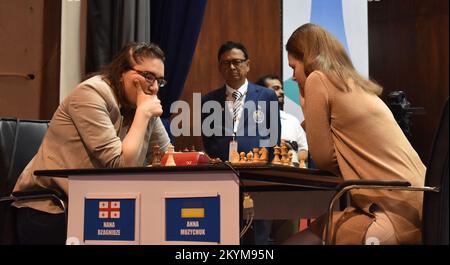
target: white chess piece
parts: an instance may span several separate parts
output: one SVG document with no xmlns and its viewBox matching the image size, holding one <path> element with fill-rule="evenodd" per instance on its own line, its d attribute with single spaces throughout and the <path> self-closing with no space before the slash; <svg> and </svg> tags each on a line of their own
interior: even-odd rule
<svg viewBox="0 0 450 265">
<path fill-rule="evenodd" d="M 169 144 L 167 149 L 167 153 L 168 157 L 166 162 L 165 165 L 166 166 L 176 166 L 176 164 L 173 157 L 174 150 L 174 146 L 171 144 Z"/>
<path fill-rule="evenodd" d="M 308 157 L 308 151 L 306 150 L 300 150 L 298 154 L 299 166 L 301 168 L 307 168 L 306 161 Z"/>
</svg>

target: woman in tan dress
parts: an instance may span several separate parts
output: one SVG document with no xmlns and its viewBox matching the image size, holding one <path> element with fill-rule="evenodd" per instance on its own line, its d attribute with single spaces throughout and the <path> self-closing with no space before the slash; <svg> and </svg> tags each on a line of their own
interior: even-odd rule
<svg viewBox="0 0 450 265">
<path fill-rule="evenodd" d="M 305 118 L 304 125 L 311 154 L 319 168 L 330 171 L 346 180 L 362 179 L 369 180 L 407 180 L 414 186 L 423 186 L 426 168 L 398 125 L 389 109 L 379 97 L 383 91 L 380 86 L 357 73 L 346 51 L 336 38 L 319 26 L 312 24 L 305 24 L 294 31 L 286 45 L 290 67 L 293 69 L 293 77 L 300 87 L 301 103 Z M 334 219 L 335 233 L 332 237 L 335 244 L 363 244 L 369 241 L 384 244 L 421 244 L 421 223 L 423 194 L 419 192 L 376 190 L 356 190 L 351 192 L 351 205 L 342 212 L 337 212 Z M 288 240 L 285 244 L 321 244 L 323 235 L 322 217 L 310 229 L 300 233 Z"/>
<path fill-rule="evenodd" d="M 101 73 L 86 80 L 77 86 L 72 92 L 59 106 L 54 114 L 39 150 L 23 171 L 15 185 L 14 192 L 36 190 L 51 191 L 67 199 L 68 191 L 68 180 L 63 178 L 42 177 L 34 175 L 35 170 L 91 168 L 107 168 L 144 166 L 151 158 L 152 150 L 149 146 L 160 145 L 161 151 L 165 151 L 169 143 L 169 137 L 159 117 L 162 113 L 162 107 L 157 95 L 158 90 L 166 83 L 164 79 L 164 53 L 157 45 L 144 43 L 130 43 L 124 47 L 111 63 L 104 67 Z M 65 244 L 65 220 L 62 208 L 49 199 L 15 202 L 14 206 L 18 208 L 17 223 L 19 244 Z"/>
</svg>

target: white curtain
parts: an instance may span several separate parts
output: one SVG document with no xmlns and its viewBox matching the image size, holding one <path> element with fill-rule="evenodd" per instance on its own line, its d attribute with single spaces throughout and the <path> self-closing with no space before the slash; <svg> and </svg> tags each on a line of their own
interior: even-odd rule
<svg viewBox="0 0 450 265">
<path fill-rule="evenodd" d="M 60 102 L 64 99 L 77 84 L 81 81 L 82 75 L 82 57 L 81 48 L 82 44 L 81 31 L 81 12 L 82 0 L 75 1 L 73 0 L 62 0 L 61 25 L 61 53 L 60 76 Z"/>
</svg>

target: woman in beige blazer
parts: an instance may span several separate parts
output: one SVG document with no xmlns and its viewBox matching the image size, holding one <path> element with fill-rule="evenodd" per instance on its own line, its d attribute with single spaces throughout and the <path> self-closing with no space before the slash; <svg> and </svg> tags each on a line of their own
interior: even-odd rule
<svg viewBox="0 0 450 265">
<path fill-rule="evenodd" d="M 169 138 L 159 117 L 162 113 L 162 106 L 156 94 L 166 83 L 164 79 L 164 53 L 156 44 L 130 43 L 98 74 L 80 83 L 59 106 L 50 122 L 48 130 L 37 153 L 24 170 L 17 181 L 14 191 L 49 190 L 67 197 L 68 189 L 67 180 L 62 178 L 38 177 L 32 173 L 36 170 L 87 168 L 104 168 L 144 166 L 150 158 L 151 146 L 158 144 L 163 152 L 169 143 Z M 65 222 L 62 209 L 51 200 L 17 202 L 14 206 L 18 208 L 18 234 L 20 243 L 29 244 L 39 243 L 54 244 L 65 242 Z"/>
<path fill-rule="evenodd" d="M 343 46 L 328 32 L 315 24 L 305 24 L 294 31 L 286 45 L 290 67 L 294 70 L 293 77 L 299 84 L 303 111 L 305 118 L 304 124 L 310 151 L 315 162 L 319 168 L 330 171 L 346 180 L 358 179 L 377 180 L 405 180 L 416 186 L 423 186 L 426 168 L 398 125 L 389 109 L 379 97 L 383 90 L 380 86 L 357 73 Z M 351 205 L 342 212 L 337 212 L 335 220 L 336 233 L 332 237 L 335 244 L 361 244 L 368 243 L 393 244 L 417 244 L 421 242 L 422 192 L 374 190 L 358 190 L 351 192 Z M 298 234 L 285 243 L 289 244 L 320 244 L 323 231 L 320 219 L 312 225 L 312 229 Z"/>
</svg>

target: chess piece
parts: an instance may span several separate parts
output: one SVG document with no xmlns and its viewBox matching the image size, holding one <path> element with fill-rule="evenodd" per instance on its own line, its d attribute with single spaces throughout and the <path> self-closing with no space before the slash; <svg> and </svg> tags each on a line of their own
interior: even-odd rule
<svg viewBox="0 0 450 265">
<path fill-rule="evenodd" d="M 198 152 L 195 150 L 195 146 L 193 145 L 192 144 L 190 152 Z"/>
<path fill-rule="evenodd" d="M 294 150 L 289 150 L 288 153 L 288 165 L 292 167 L 294 167 L 294 165 L 292 161 L 293 156 L 294 154 Z"/>
<path fill-rule="evenodd" d="M 288 157 L 287 148 L 286 144 L 282 144 L 281 149 L 281 164 L 286 165 L 288 165 Z"/>
<path fill-rule="evenodd" d="M 254 156 L 252 151 L 251 151 L 247 153 L 247 161 L 248 163 L 252 163 L 254 159 Z"/>
<path fill-rule="evenodd" d="M 234 163 L 239 163 L 239 153 L 235 151 L 232 151 L 231 157 L 231 161 L 229 162 Z"/>
<path fill-rule="evenodd" d="M 307 168 L 305 160 L 306 161 L 308 157 L 308 151 L 306 150 L 300 150 L 298 153 L 299 167 L 302 168 Z"/>
<path fill-rule="evenodd" d="M 246 156 L 245 152 L 241 152 L 240 155 L 240 161 L 238 162 L 242 163 L 246 163 Z"/>
<path fill-rule="evenodd" d="M 209 160 L 210 164 L 217 164 L 222 163 L 222 160 L 219 158 L 210 158 Z"/>
<path fill-rule="evenodd" d="M 279 158 L 281 148 L 277 145 L 274 148 L 274 157 L 272 161 L 272 164 L 278 165 L 281 164 L 280 157 Z"/>
<path fill-rule="evenodd" d="M 158 145 L 154 145 L 153 148 L 152 152 L 153 158 L 151 164 L 153 166 L 160 166 L 161 164 L 161 157 L 160 146 Z"/>
<path fill-rule="evenodd" d="M 259 159 L 260 162 L 268 163 L 269 159 L 268 155 L 268 151 L 265 147 L 261 147 L 263 148 L 260 148 L 259 155 L 260 156 Z"/>
<path fill-rule="evenodd" d="M 184 152 L 189 152 L 189 150 L 187 146 L 183 151 Z"/>
<path fill-rule="evenodd" d="M 258 162 L 260 161 L 259 152 L 259 148 L 253 148 L 253 161 Z"/>
<path fill-rule="evenodd" d="M 174 146 L 171 144 L 169 144 L 167 148 L 167 152 L 166 152 L 168 156 L 165 166 L 176 166 L 176 164 L 173 157 L 174 151 Z"/>
</svg>

